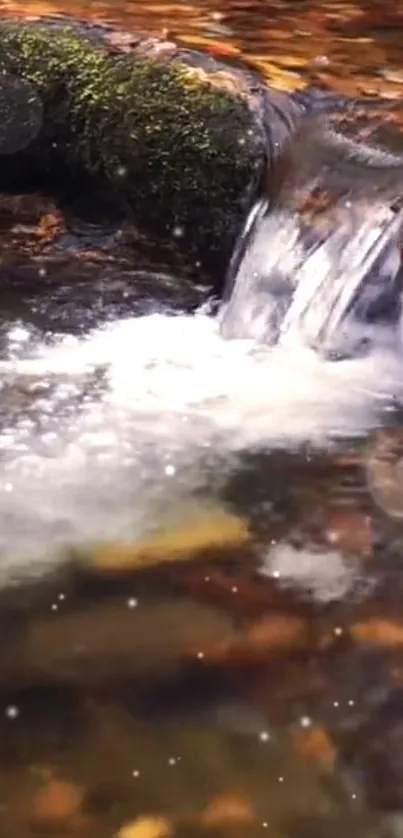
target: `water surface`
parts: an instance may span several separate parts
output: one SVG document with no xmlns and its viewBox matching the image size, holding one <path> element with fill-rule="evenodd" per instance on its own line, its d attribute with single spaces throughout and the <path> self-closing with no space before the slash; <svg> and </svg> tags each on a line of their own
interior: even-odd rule
<svg viewBox="0 0 403 838">
<path fill-rule="evenodd" d="M 164 817 L 174 835 L 317 836 L 398 834 L 401 803 L 401 683 L 402 679 L 400 437 L 401 356 L 382 344 L 367 356 L 332 364 L 307 347 L 258 345 L 250 338 L 224 341 L 215 314 L 200 289 L 189 294 L 199 302 L 195 315 L 176 291 L 176 278 L 150 276 L 139 290 L 127 268 L 97 254 L 88 271 L 73 259 L 76 239 L 53 266 L 39 269 L 32 258 L 33 225 L 26 217 L 22 229 L 6 223 L 1 243 L 28 258 L 5 268 L 0 339 L 0 619 L 5 640 L 1 655 L 0 835 L 111 836 L 124 824 L 147 816 Z M 286 89 L 316 80 L 350 93 L 375 90 L 385 97 L 399 95 L 402 79 L 400 3 L 380 14 L 375 5 L 232 2 L 223 14 L 210 2 L 166 4 L 1 4 L 5 11 L 35 14 L 59 9 L 159 31 L 165 28 L 188 43 L 254 56 L 271 79 Z M 143 823 L 129 838 L 158 838 L 158 827 Z"/>
</svg>

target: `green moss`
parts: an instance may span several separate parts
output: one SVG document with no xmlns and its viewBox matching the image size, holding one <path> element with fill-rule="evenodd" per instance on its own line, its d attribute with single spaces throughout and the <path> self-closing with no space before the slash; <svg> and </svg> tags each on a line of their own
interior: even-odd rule
<svg viewBox="0 0 403 838">
<path fill-rule="evenodd" d="M 263 161 L 263 146 L 255 118 L 243 99 L 192 76 L 179 61 L 135 60 L 129 55 L 114 55 L 69 28 L 50 29 L 40 24 L 18 24 L 9 22 L 0 24 L 0 72 L 17 76 L 31 83 L 40 95 L 44 106 L 44 125 L 37 139 L 22 155 L 40 173 L 50 172 L 57 180 L 58 166 L 75 176 L 84 173 L 105 184 L 121 197 L 143 227 L 170 233 L 173 229 L 183 241 L 183 248 L 203 262 L 216 256 L 225 260 L 244 209 L 245 192 Z M 0 156 L 0 177 L 4 161 Z"/>
</svg>

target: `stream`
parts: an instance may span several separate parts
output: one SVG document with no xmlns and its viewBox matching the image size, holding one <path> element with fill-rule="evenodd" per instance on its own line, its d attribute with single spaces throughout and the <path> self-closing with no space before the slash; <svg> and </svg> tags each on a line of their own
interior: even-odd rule
<svg viewBox="0 0 403 838">
<path fill-rule="evenodd" d="M 394 279 L 401 237 L 401 211 L 391 220 L 375 202 L 360 209 L 362 221 L 350 235 L 340 222 L 323 245 L 301 258 L 298 216 L 266 217 L 244 252 L 222 308 L 194 281 L 185 282 L 162 267 L 132 265 L 125 250 L 109 246 L 118 233 L 93 223 L 67 230 L 58 208 L 41 196 L 16 196 L 0 210 L 0 627 L 0 838 L 114 838 L 237 838 L 332 838 L 342 831 L 350 838 L 400 838 L 403 833 L 403 529 L 403 428 L 402 325 L 373 324 L 358 332 L 347 319 L 350 344 L 335 347 L 333 337 L 371 265 Z M 314 82 L 348 94 L 371 92 L 395 102 L 403 85 L 403 4 L 380 9 L 377 3 L 231 1 L 223 13 L 209 0 L 141 3 L 19 2 L 0 1 L 0 13 L 28 15 L 66 12 L 159 32 L 165 29 L 187 44 L 253 58 L 271 82 L 286 90 Z M 295 278 L 285 307 L 283 290 Z"/>
</svg>

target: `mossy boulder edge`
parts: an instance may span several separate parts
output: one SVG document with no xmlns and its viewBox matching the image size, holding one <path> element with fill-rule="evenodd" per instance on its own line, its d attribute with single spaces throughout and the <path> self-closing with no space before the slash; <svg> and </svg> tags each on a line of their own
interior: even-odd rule
<svg viewBox="0 0 403 838">
<path fill-rule="evenodd" d="M 109 51 L 103 42 L 89 37 L 69 24 L 48 27 L 45 21 L 22 21 L 6 19 L 0 22 L 0 95 L 7 114 L 7 96 L 11 78 L 26 83 L 40 101 L 43 115 L 39 131 L 27 146 L 13 153 L 0 153 L 0 189 L 31 184 L 50 187 L 56 194 L 60 184 L 95 185 L 108 190 L 132 215 L 135 223 L 152 234 L 174 237 L 188 258 L 200 262 L 210 276 L 217 276 L 225 270 L 235 238 L 262 175 L 265 162 L 265 139 L 257 113 L 245 91 L 231 90 L 207 74 L 181 61 L 179 51 L 169 60 L 157 53 L 143 57 L 122 51 Z M 28 122 L 31 116 L 22 102 L 17 118 Z"/>
</svg>

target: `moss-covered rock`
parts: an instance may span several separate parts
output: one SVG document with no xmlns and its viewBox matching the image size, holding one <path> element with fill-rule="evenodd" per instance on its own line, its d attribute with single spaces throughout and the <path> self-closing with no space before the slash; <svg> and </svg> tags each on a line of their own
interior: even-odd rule
<svg viewBox="0 0 403 838">
<path fill-rule="evenodd" d="M 181 60 L 180 49 L 167 58 L 164 51 L 145 50 L 146 54 L 107 49 L 105 42 L 89 36 L 75 26 L 6 20 L 0 23 L 0 110 L 4 110 L 0 144 L 0 188 L 48 187 L 57 194 L 62 189 L 105 187 L 132 216 L 135 223 L 153 235 L 173 236 L 188 258 L 200 262 L 214 278 L 222 273 L 251 197 L 257 189 L 265 162 L 265 141 L 258 111 L 237 69 L 234 86 L 227 83 L 232 71 L 209 73 Z M 14 152 L 10 136 L 18 135 Z"/>
</svg>

